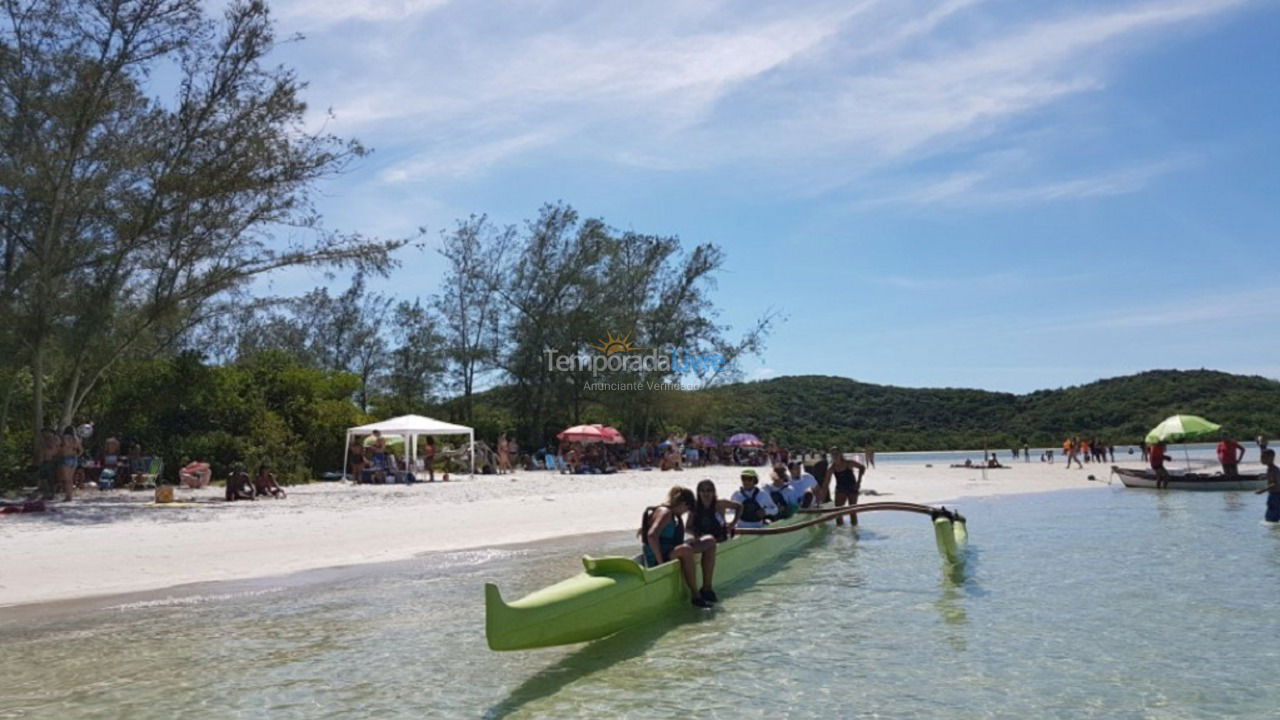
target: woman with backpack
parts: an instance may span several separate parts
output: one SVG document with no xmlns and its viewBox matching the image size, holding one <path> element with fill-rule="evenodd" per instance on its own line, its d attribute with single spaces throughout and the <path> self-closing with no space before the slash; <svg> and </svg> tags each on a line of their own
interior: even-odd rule
<svg viewBox="0 0 1280 720">
<path fill-rule="evenodd" d="M 685 583 L 691 595 L 691 604 L 697 607 L 707 608 L 718 599 L 712 588 L 712 580 L 714 572 L 716 543 L 712 540 L 694 539 L 686 541 L 683 516 L 693 508 L 695 501 L 693 491 L 681 486 L 673 486 L 664 503 L 646 509 L 638 535 L 642 539 L 645 565 L 651 568 L 673 560 L 678 560 Z M 697 582 L 697 569 L 694 564 L 694 553 L 701 553 L 702 583 L 700 587 Z"/>
</svg>

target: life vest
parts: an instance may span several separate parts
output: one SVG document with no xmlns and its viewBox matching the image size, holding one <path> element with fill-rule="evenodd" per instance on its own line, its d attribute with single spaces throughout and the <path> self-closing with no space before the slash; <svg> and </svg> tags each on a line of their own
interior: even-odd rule
<svg viewBox="0 0 1280 720">
<path fill-rule="evenodd" d="M 757 487 L 751 490 L 750 495 L 746 491 L 742 491 L 743 497 L 741 516 L 741 521 L 756 523 L 763 522 L 766 518 L 763 508 L 757 499 L 760 489 Z"/>
<path fill-rule="evenodd" d="M 794 509 L 788 501 L 784 493 L 774 485 L 769 488 L 770 496 L 778 510 L 777 518 L 782 519 L 791 517 L 794 513 Z"/>
<path fill-rule="evenodd" d="M 712 535 L 719 543 L 727 540 L 727 528 L 718 516 L 715 508 L 704 508 L 700 504 L 693 510 L 691 520 L 692 531 L 695 536 Z"/>
</svg>

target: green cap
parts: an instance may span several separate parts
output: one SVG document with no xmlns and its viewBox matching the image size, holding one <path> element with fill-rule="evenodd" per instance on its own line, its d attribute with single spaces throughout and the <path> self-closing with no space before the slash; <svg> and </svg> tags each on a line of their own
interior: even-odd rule
<svg viewBox="0 0 1280 720">
<path fill-rule="evenodd" d="M 749 469 L 744 469 L 741 473 L 741 477 L 745 478 L 748 477 L 758 480 L 757 472 L 753 469 L 747 468 Z"/>
</svg>

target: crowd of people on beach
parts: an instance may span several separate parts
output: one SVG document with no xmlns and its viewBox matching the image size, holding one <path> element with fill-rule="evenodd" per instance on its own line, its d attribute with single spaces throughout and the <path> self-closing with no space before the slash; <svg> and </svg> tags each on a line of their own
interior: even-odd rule
<svg viewBox="0 0 1280 720">
<path fill-rule="evenodd" d="M 95 488 L 99 491 L 118 489 L 150 489 L 164 482 L 160 476 L 164 464 L 158 458 L 145 455 L 141 442 L 135 439 L 122 439 L 113 434 L 105 437 L 95 452 L 91 447 L 95 431 L 94 422 L 88 421 L 75 426 L 67 425 L 61 433 L 50 427 L 43 428 L 38 437 L 38 456 L 37 479 L 40 496 L 47 500 L 60 493 L 65 501 L 72 501 L 77 490 Z M 228 478 L 226 497 L 228 501 L 268 496 L 283 499 L 286 494 L 267 464 L 262 464 L 251 478 L 240 466 Z M 213 478 L 213 472 L 208 462 L 183 458 L 177 473 L 178 481 L 187 488 L 198 489 L 209 486 Z"/>
<path fill-rule="evenodd" d="M 708 607 L 718 601 L 713 588 L 717 545 L 731 539 L 739 529 L 761 529 L 771 523 L 790 518 L 800 511 L 813 509 L 831 500 L 831 483 L 835 482 L 834 507 L 856 506 L 865 467 L 833 446 L 828 463 L 825 454 L 811 466 L 794 459 L 773 465 L 768 485 L 761 487 L 759 471 L 748 466 L 740 472 L 740 487 L 727 499 L 720 498 L 714 482 L 708 478 L 698 482 L 695 491 L 679 485 L 672 487 L 663 503 L 645 509 L 637 536 L 641 539 L 641 556 L 646 568 L 677 560 L 693 606 Z M 850 514 L 850 522 L 856 526 L 857 516 Z M 698 583 L 699 562 L 702 580 Z M 835 523 L 844 525 L 842 516 Z"/>
<path fill-rule="evenodd" d="M 435 469 L 437 460 L 438 444 L 433 436 L 425 436 L 423 446 L 417 454 L 417 467 L 411 467 L 408 455 L 402 457 L 395 452 L 385 436 L 375 429 L 366 439 L 354 435 L 347 450 L 348 471 L 352 482 L 358 484 L 387 484 L 398 483 L 413 484 L 421 478 L 428 482 L 436 482 Z M 508 447 L 505 436 L 499 440 L 499 467 L 503 468 L 507 457 L 504 453 Z M 450 480 L 448 471 L 442 473 L 441 480 L 445 482 Z M 507 462 L 503 471 L 511 471 Z"/>
</svg>

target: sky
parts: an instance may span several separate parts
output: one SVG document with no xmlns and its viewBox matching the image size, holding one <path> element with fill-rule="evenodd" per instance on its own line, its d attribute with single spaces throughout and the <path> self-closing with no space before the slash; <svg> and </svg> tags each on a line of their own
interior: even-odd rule
<svg viewBox="0 0 1280 720">
<path fill-rule="evenodd" d="M 762 356 L 743 361 L 747 378 L 821 373 L 907 387 L 973 387 L 1018 392 L 1066 386 L 1153 368 L 1208 368 L 1280 378 L 1280 283 L 1280 3 L 1273 0 L 940 0 L 845 0 L 841 2 L 465 2 L 445 0 L 276 0 L 272 5 L 281 35 L 303 34 L 273 55 L 308 81 L 309 126 L 361 140 L 375 152 L 321 187 L 317 204 L 329 228 L 402 238 L 425 226 L 429 246 L 402 254 L 402 265 L 380 289 L 405 298 L 436 293 L 444 268 L 433 247 L 457 219 L 484 212 L 500 223 L 522 223 L 547 202 L 562 201 L 617 228 L 721 245 L 729 256 L 712 295 L 723 323 L 741 331 L 767 311 L 782 316 Z M 295 294 L 332 280 L 296 270 L 275 278 L 264 291 Z"/>
</svg>

